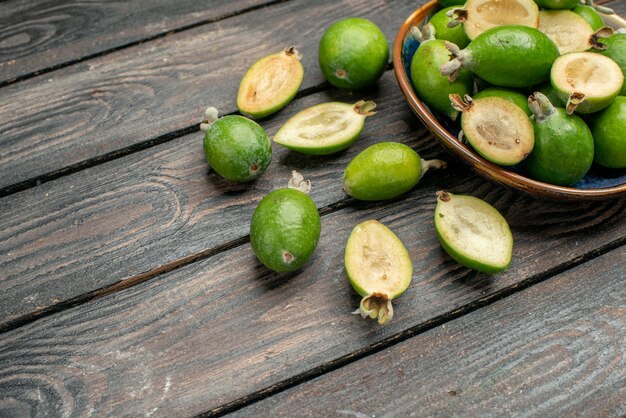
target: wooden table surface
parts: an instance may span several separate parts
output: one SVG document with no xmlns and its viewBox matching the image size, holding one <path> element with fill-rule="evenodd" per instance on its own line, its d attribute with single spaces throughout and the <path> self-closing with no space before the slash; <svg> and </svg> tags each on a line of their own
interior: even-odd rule
<svg viewBox="0 0 626 418">
<path fill-rule="evenodd" d="M 165 416 L 355 416 L 626 416 L 626 199 L 591 203 L 559 203 L 535 200 L 485 181 L 444 152 L 410 110 L 389 68 L 376 87 L 356 94 L 338 90 L 325 83 L 317 64 L 317 45 L 324 30 L 340 17 L 361 16 L 376 22 L 391 44 L 399 27 L 420 2 L 400 0 L 255 0 L 103 1 L 4 0 L 0 8 L 0 417 Z M 304 54 L 305 80 L 294 102 L 261 123 L 271 137 L 294 112 L 324 101 L 376 100 L 379 113 L 368 120 L 360 139 L 347 151 L 328 157 L 307 157 L 274 145 L 272 165 L 256 183 L 240 185 L 227 182 L 207 170 L 198 124 L 207 105 L 215 106 L 224 114 L 236 113 L 235 96 L 241 77 L 254 60 L 293 44 Z M 313 182 L 312 196 L 322 214 L 322 235 L 316 252 L 305 268 L 290 274 L 275 274 L 257 262 L 249 246 L 249 220 L 258 201 L 271 190 L 283 186 L 294 168 Z M 343 266 L 344 243 L 355 223 L 376 218 L 392 228 L 406 244 L 415 267 L 411 287 L 395 304 L 394 321 L 383 327 L 350 314 L 360 301 L 347 282 Z M 431 224 L 437 189 L 478 196 L 498 208 L 511 225 L 516 245 L 510 270 L 493 277 L 458 266 L 441 249 Z M 424 155 L 448 160 L 448 170 L 429 173 L 414 190 L 391 202 L 365 203 L 346 198 L 341 189 L 342 170 L 359 151 L 379 141 L 400 141 Z M 626 1 L 614 0 L 607 3 L 626 16 Z"/>
</svg>

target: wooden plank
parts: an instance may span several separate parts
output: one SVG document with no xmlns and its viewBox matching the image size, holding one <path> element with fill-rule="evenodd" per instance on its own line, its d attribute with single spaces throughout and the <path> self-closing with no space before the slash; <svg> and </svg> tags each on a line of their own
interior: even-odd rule
<svg viewBox="0 0 626 418">
<path fill-rule="evenodd" d="M 149 38 L 153 38 L 179 28 L 219 19 L 272 2 L 268 0 L 202 1 L 181 0 L 174 3 L 166 0 L 146 1 L 109 1 L 97 0 L 88 2 L 73 0 L 60 3 L 53 0 L 3 1 L 0 11 L 0 85 L 45 70 L 65 65 Z"/>
<path fill-rule="evenodd" d="M 300 272 L 274 275 L 258 263 L 247 244 L 170 272 L 152 280 L 56 314 L 4 334 L 0 346 L 0 397 L 8 409 L 16 405 L 44 415 L 85 414 L 91 406 L 100 414 L 137 416 L 153 411 L 164 416 L 191 415 L 211 410 L 220 412 L 227 403 L 237 404 L 261 390 L 269 390 L 316 368 L 326 369 L 328 365 L 404 335 L 436 318 L 466 309 L 470 305 L 511 291 L 527 280 L 532 282 L 596 252 L 626 243 L 625 201 L 574 205 L 535 201 L 492 186 L 462 170 L 453 169 L 446 175 L 424 177 L 419 187 L 400 200 L 384 204 L 355 204 L 322 217 L 322 237 L 312 261 Z M 360 300 L 351 290 L 343 271 L 343 248 L 353 225 L 370 218 L 377 218 L 394 230 L 406 244 L 416 269 L 412 285 L 395 305 L 397 315 L 388 326 L 381 327 L 351 314 Z M 471 193 L 493 203 L 511 223 L 515 239 L 514 258 L 509 272 L 493 277 L 458 267 L 440 248 L 432 224 L 436 190 L 444 187 L 454 193 Z M 45 401 L 36 402 L 39 392 Z"/>
<path fill-rule="evenodd" d="M 356 95 L 335 90 L 320 92 L 295 101 L 281 114 L 263 124 L 271 136 L 287 118 L 303 108 L 325 101 L 355 101 L 361 98 L 374 99 L 379 105 L 380 113 L 368 119 L 362 137 L 348 150 L 335 156 L 311 157 L 289 152 L 280 146 L 273 146 L 273 161 L 266 173 L 253 184 L 238 185 L 226 182 L 213 173 L 207 176 L 207 166 L 202 149 L 202 134 L 198 132 L 129 156 L 47 183 L 0 200 L 0 264 L 2 292 L 0 296 L 0 322 L 4 324 L 30 312 L 42 309 L 85 293 L 122 281 L 127 282 L 136 275 L 154 269 L 159 271 L 181 258 L 214 248 L 247 235 L 252 212 L 260 199 L 271 190 L 284 186 L 294 168 L 312 179 L 314 186 L 312 195 L 319 207 L 332 205 L 345 198 L 341 188 L 342 173 L 349 160 L 366 147 L 382 140 L 402 141 L 431 155 L 441 151 L 410 111 L 397 85 L 393 73 L 389 70 L 381 80 L 380 89 Z"/>
<path fill-rule="evenodd" d="M 622 247 L 556 277 L 371 356 L 365 358 L 239 411 L 232 417 L 351 416 L 365 417 L 380 416 L 592 416 L 617 417 L 626 415 L 626 286 L 626 249 Z"/>
<path fill-rule="evenodd" d="M 410 0 L 392 1 L 376 0 L 365 2 L 327 0 L 319 1 L 296 0 L 256 10 L 253 20 L 246 14 L 165 37 L 3 88 L 0 109 L 0 190 L 12 190 L 10 186 L 35 178 L 44 181 L 46 172 L 54 177 L 57 172 L 150 140 L 161 140 L 176 131 L 196 126 L 207 106 L 213 105 L 225 113 L 236 111 L 235 101 L 238 85 L 247 68 L 258 58 L 293 44 L 302 51 L 305 74 L 302 89 L 320 85 L 324 81 L 317 63 L 317 49 L 322 33 L 334 21 L 346 16 L 360 16 L 372 19 L 382 28 L 391 43 L 404 18 L 419 5 Z"/>
</svg>

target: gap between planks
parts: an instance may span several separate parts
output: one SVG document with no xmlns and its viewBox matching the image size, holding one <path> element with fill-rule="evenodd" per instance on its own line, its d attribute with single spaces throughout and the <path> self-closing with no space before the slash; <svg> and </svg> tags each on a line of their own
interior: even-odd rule
<svg viewBox="0 0 626 418">
<path fill-rule="evenodd" d="M 218 22 L 224 20 L 278 4 L 285 3 L 292 0 L 274 0 L 263 4 L 256 5 L 233 12 L 207 19 L 202 20 L 186 25 L 148 36 L 144 38 L 80 57 L 37 70 L 0 82 L 0 88 L 26 80 L 64 68 L 119 51 L 148 42 L 156 40 L 167 36 L 196 28 L 205 25 Z"/>
<path fill-rule="evenodd" d="M 561 274 L 626 245 L 626 236 L 615 241 L 593 250 L 570 261 L 554 267 L 479 299 L 409 328 L 369 346 L 321 365 L 310 370 L 250 394 L 231 402 L 196 416 L 198 418 L 221 417 L 239 410 L 265 399 L 305 383 L 316 378 L 346 366 L 357 361 L 380 352 L 454 320 L 495 303 L 514 294 L 546 281 L 557 275 Z"/>
</svg>

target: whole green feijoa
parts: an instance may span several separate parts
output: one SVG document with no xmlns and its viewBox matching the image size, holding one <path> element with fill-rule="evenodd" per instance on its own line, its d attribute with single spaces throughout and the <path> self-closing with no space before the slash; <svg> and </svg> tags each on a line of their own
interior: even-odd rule
<svg viewBox="0 0 626 418">
<path fill-rule="evenodd" d="M 456 79 L 452 82 L 440 74 L 440 67 L 449 61 L 449 56 L 444 41 L 429 37 L 429 30 L 433 26 L 427 25 L 420 31 L 415 27 L 411 34 L 417 37 L 421 43 L 414 55 L 411 64 L 411 74 L 412 84 L 419 97 L 430 107 L 435 111 L 443 114 L 455 120 L 459 112 L 452 108 L 449 98 L 449 94 L 458 94 L 462 96 L 471 92 L 473 86 L 472 73 L 467 70 L 460 71 Z"/>
<path fill-rule="evenodd" d="M 372 201 L 392 199 L 406 192 L 415 186 L 427 169 L 445 167 L 445 162 L 438 160 L 425 161 L 412 149 L 404 144 L 393 142 L 381 142 L 365 149 L 351 160 L 344 173 L 343 180 L 343 189 L 349 195 L 360 200 Z"/>
<path fill-rule="evenodd" d="M 454 43 L 460 48 L 465 48 L 470 42 L 470 41 L 465 32 L 462 25 L 458 25 L 453 27 L 448 26 L 452 21 L 451 17 L 446 14 L 456 8 L 452 6 L 442 9 L 433 15 L 428 22 L 434 29 L 434 36 L 436 39 L 445 40 Z"/>
<path fill-rule="evenodd" d="M 271 145 L 268 137 L 263 128 L 253 121 L 242 116 L 231 115 L 217 119 L 217 111 L 214 107 L 206 110 L 206 118 L 201 125 L 201 130 L 205 131 L 204 142 L 203 146 L 206 159 L 212 169 L 225 179 L 238 182 L 248 182 L 254 180 L 263 174 L 271 162 Z"/>
<path fill-rule="evenodd" d="M 538 6 L 545 9 L 571 9 L 579 4 L 579 0 L 535 0 Z"/>
<path fill-rule="evenodd" d="M 319 49 L 319 65 L 327 81 L 339 88 L 354 90 L 362 89 L 371 86 L 378 80 L 385 70 L 389 57 L 389 52 L 386 38 L 382 31 L 372 22 L 366 19 L 358 18 L 348 18 L 334 23 L 325 32 L 320 42 Z"/>
<path fill-rule="evenodd" d="M 472 97 L 474 100 L 486 97 L 500 97 L 509 101 L 521 108 L 529 117 L 532 114 L 528 106 L 527 97 L 519 92 L 514 90 L 507 89 L 495 87 L 491 87 L 480 91 Z"/>
<path fill-rule="evenodd" d="M 626 77 L 626 34 L 622 33 L 617 33 L 607 38 L 601 38 L 597 41 L 607 47 L 604 51 L 599 51 L 599 53 L 612 59 L 620 68 L 624 76 Z M 626 95 L 626 83 L 623 83 L 620 93 L 622 96 Z"/>
<path fill-rule="evenodd" d="M 439 0 L 439 4 L 443 7 L 456 6 L 461 6 L 465 4 L 466 0 Z"/>
<path fill-rule="evenodd" d="M 563 102 L 554 88 L 548 81 L 532 89 L 531 92 L 539 92 L 546 96 L 555 107 L 565 107 L 565 102 Z"/>
<path fill-rule="evenodd" d="M 594 31 L 596 31 L 601 28 L 605 25 L 603 20 L 599 13 L 592 7 L 583 4 L 579 4 L 571 10 L 580 16 L 588 22 L 591 26 Z"/>
<path fill-rule="evenodd" d="M 536 92 L 527 100 L 534 116 L 533 121 L 535 138 L 535 142 L 533 150 L 523 163 L 525 169 L 531 178 L 556 185 L 567 186 L 574 184 L 583 178 L 592 165 L 594 152 L 594 144 L 592 134 L 583 120 L 575 115 L 568 115 L 564 108 L 555 108 L 544 94 Z"/>
<path fill-rule="evenodd" d="M 293 271 L 304 265 L 314 252 L 318 242 L 321 230 L 320 217 L 316 206 L 307 193 L 306 184 L 298 173 L 294 172 L 290 187 L 274 190 L 264 197 L 255 209 L 250 226 L 250 240 L 253 251 L 257 258 L 266 266 L 272 270 L 279 272 Z"/>
<path fill-rule="evenodd" d="M 548 80 L 552 64 L 559 55 L 558 47 L 544 34 L 535 28 L 524 26 L 507 25 L 492 28 L 478 35 L 465 49 L 461 50 L 453 44 L 445 43 L 448 49 L 454 57 L 450 62 L 441 67 L 441 75 L 448 75 L 452 81 L 462 68 L 467 68 L 483 79 L 497 86 L 517 88 L 529 87 Z"/>
<path fill-rule="evenodd" d="M 589 124 L 593 137 L 595 146 L 594 161 L 597 164 L 609 168 L 626 168 L 626 97 L 622 96 L 618 96 L 609 106 L 600 112 L 590 115 Z"/>
</svg>

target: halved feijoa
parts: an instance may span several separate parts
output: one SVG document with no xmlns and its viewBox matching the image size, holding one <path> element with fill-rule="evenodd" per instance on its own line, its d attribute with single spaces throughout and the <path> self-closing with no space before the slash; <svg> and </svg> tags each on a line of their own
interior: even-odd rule
<svg viewBox="0 0 626 418">
<path fill-rule="evenodd" d="M 455 195 L 440 190 L 437 194 L 437 204 L 435 210 L 435 229 L 440 242 L 445 251 L 456 261 L 465 266 L 486 273 L 497 273 L 507 269 L 512 258 L 513 239 L 510 229 L 506 220 L 494 207 L 480 199 L 465 195 Z"/>
<path fill-rule="evenodd" d="M 448 75 L 453 81 L 461 68 L 467 68 L 483 79 L 497 86 L 517 88 L 528 87 L 548 80 L 552 64 L 559 55 L 558 47 L 544 34 L 535 28 L 516 25 L 494 27 L 484 32 L 473 40 L 465 49 L 461 50 L 451 43 L 445 45 L 455 58 L 440 68 L 442 75 Z"/>
<path fill-rule="evenodd" d="M 599 37 L 596 41 L 594 48 L 601 47 L 599 53 L 610 58 L 617 63 L 626 78 L 626 33 L 617 33 L 606 37 Z M 626 96 L 626 83 L 624 83 L 619 95 Z"/>
<path fill-rule="evenodd" d="M 381 142 L 365 149 L 351 160 L 344 173 L 343 180 L 343 190 L 349 195 L 360 200 L 372 201 L 392 199 L 413 188 L 428 169 L 445 167 L 445 162 L 438 160 L 425 161 L 411 148 L 406 145 L 395 142 Z"/>
<path fill-rule="evenodd" d="M 273 138 L 274 142 L 293 150 L 306 154 L 319 155 L 331 154 L 347 148 L 357 139 L 363 128 L 366 117 L 376 114 L 373 110 L 376 106 L 375 102 L 362 100 L 354 104 L 332 102 L 316 105 L 301 111 L 289 119 L 279 130 Z"/>
<path fill-rule="evenodd" d="M 534 0 L 540 8 L 549 9 L 570 9 L 574 8 L 578 3 L 579 5 L 579 0 Z"/>
<path fill-rule="evenodd" d="M 462 112 L 461 125 L 464 135 L 471 146 L 482 156 L 493 163 L 508 166 L 517 164 L 529 155 L 534 145 L 534 136 L 532 124 L 527 114 L 518 106 L 506 99 L 499 97 L 486 97 L 474 100 L 467 95 L 464 102 L 459 95 L 451 95 L 450 99 L 454 107 Z"/>
<path fill-rule="evenodd" d="M 250 240 L 253 251 L 257 258 L 266 266 L 272 270 L 279 272 L 293 271 L 303 266 L 315 250 L 319 239 L 321 228 L 320 217 L 316 206 L 307 193 L 310 188 L 310 183 L 304 182 L 302 176 L 293 171 L 293 176 L 288 187 L 275 190 L 266 195 L 257 206 L 251 219 L 250 232 Z"/>
<path fill-rule="evenodd" d="M 303 67 L 300 62 L 301 56 L 293 46 L 278 53 L 264 57 L 251 66 L 244 76 L 240 84 L 237 99 L 237 105 L 240 112 L 253 118 L 261 118 L 271 115 L 289 103 L 295 96 L 302 82 L 304 73 Z"/>
<path fill-rule="evenodd" d="M 526 96 L 517 91 L 503 88 L 495 87 L 490 87 L 476 93 L 473 97 L 474 100 L 486 97 L 500 97 L 504 99 L 508 100 L 513 103 L 519 107 L 529 116 L 532 114 L 528 106 L 528 101 Z"/>
<path fill-rule="evenodd" d="M 420 41 L 420 45 L 412 58 L 411 67 L 411 74 L 412 84 L 419 97 L 432 109 L 449 117 L 455 121 L 459 113 L 450 106 L 449 94 L 465 95 L 471 92 L 473 86 L 472 73 L 468 70 L 461 70 L 454 81 L 450 82 L 446 76 L 441 75 L 440 67 L 449 61 L 449 54 L 444 41 L 432 38 L 432 26 L 428 24 L 423 27 L 421 31 L 414 27 L 410 33 Z"/>
<path fill-rule="evenodd" d="M 206 159 L 212 169 L 218 174 L 228 180 L 240 182 L 246 182 L 254 180 L 263 174 L 271 162 L 272 151 L 269 139 L 263 128 L 252 120 L 239 115 L 230 115 L 218 119 L 217 110 L 209 107 L 206 112 L 206 117 L 200 127 L 205 133 L 203 146 Z"/>
<path fill-rule="evenodd" d="M 539 23 L 539 10 L 537 4 L 532 0 L 468 0 L 463 7 L 454 13 L 455 18 L 457 22 L 462 22 L 465 31 L 469 38 L 472 40 L 482 33 L 494 27 L 506 25 L 519 25 L 537 28 Z"/>
<path fill-rule="evenodd" d="M 534 151 L 524 160 L 523 165 L 531 178 L 548 183 L 565 186 L 571 185 L 582 179 L 592 165 L 594 152 L 594 143 L 592 135 L 586 123 L 576 115 L 568 115 L 564 108 L 555 108 L 544 94 L 536 92 L 527 99 L 534 116 L 533 121 L 535 137 Z"/>
<path fill-rule="evenodd" d="M 388 228 L 377 220 L 369 220 L 355 226 L 347 241 L 344 259 L 347 276 L 353 288 L 363 297 L 358 310 L 353 313 L 359 314 L 364 318 L 378 319 L 379 324 L 384 324 L 392 319 L 394 310 L 390 301 L 402 294 L 409 286 L 412 278 L 413 268 L 409 254 L 401 240 Z"/>
<path fill-rule="evenodd" d="M 454 6 L 449 6 L 435 13 L 428 22 L 434 29 L 434 38 L 442 40 L 446 40 L 455 44 L 460 48 L 464 48 L 471 42 L 461 25 L 451 25 L 453 27 L 448 27 L 452 21 Z"/>
<path fill-rule="evenodd" d="M 626 97 L 618 96 L 608 107 L 589 118 L 589 126 L 592 132 L 595 146 L 594 161 L 595 163 L 608 168 L 622 169 L 626 167 Z"/>
<path fill-rule="evenodd" d="M 540 14 L 539 30 L 547 35 L 557 46 L 561 54 L 588 50 L 591 46 L 590 39 L 594 32 L 590 24 L 580 16 L 572 11 L 568 10 L 542 10 Z"/>
<path fill-rule="evenodd" d="M 551 70 L 551 81 L 552 85 L 562 101 L 567 103 L 566 108 L 568 114 L 577 113 L 584 114 L 596 112 L 608 106 L 620 92 L 624 81 L 624 76 L 620 68 L 612 59 L 596 53 L 588 52 L 577 52 L 564 55 L 555 60 Z"/>
</svg>

